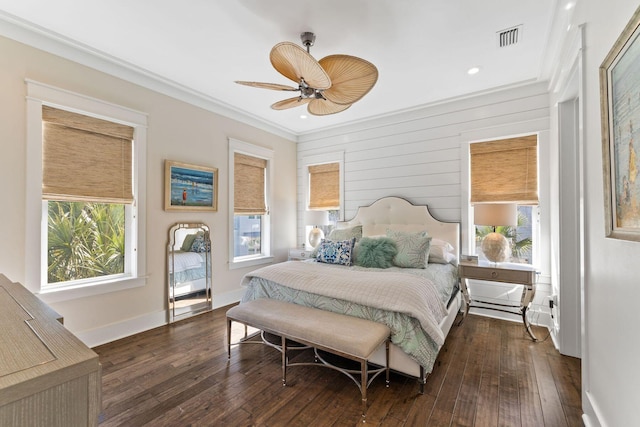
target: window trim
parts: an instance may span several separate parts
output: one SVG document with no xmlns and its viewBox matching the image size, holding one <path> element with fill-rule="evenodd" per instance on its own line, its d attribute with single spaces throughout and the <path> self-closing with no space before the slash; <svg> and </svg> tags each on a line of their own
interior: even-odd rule
<svg viewBox="0 0 640 427">
<path fill-rule="evenodd" d="M 259 146 L 232 138 L 228 138 L 229 144 L 229 176 L 228 182 L 229 190 L 228 217 L 229 221 L 228 226 L 229 234 L 228 261 L 229 269 L 234 269 L 265 264 L 273 262 L 274 257 L 272 255 L 271 250 L 273 246 L 272 237 L 272 226 L 270 210 L 270 205 L 272 198 L 272 188 L 274 169 L 274 150 Z M 265 193 L 267 209 L 267 213 L 262 215 L 261 230 L 262 234 L 261 245 L 261 254 L 246 256 L 239 258 L 234 257 L 235 250 L 234 229 L 234 164 L 234 156 L 235 152 L 267 160 L 265 182 Z"/>
<path fill-rule="evenodd" d="M 146 285 L 146 277 L 145 218 L 146 174 L 139 169 L 146 163 L 146 149 L 147 115 L 141 112 L 31 80 L 26 78 L 27 93 L 26 130 L 26 164 L 27 174 L 26 183 L 25 252 L 25 275 L 27 288 L 38 295 L 47 303 L 57 302 L 112 292 Z M 124 276 L 107 278 L 73 286 L 46 289 L 47 271 L 47 236 L 45 231 L 47 226 L 47 202 L 42 200 L 42 104 L 127 125 L 134 128 L 134 155 L 133 169 L 134 183 L 133 187 L 134 203 L 126 208 L 129 220 L 127 224 L 127 249 L 125 253 L 131 255 L 126 261 L 128 268 Z"/>
</svg>

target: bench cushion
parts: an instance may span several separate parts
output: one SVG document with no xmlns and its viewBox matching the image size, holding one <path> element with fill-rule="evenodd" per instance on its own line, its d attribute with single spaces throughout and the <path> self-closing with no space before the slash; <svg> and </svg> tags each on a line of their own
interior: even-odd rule
<svg viewBox="0 0 640 427">
<path fill-rule="evenodd" d="M 386 325 L 368 320 L 277 300 L 269 299 L 256 299 L 233 307 L 227 311 L 227 318 L 272 332 L 281 334 L 288 338 L 301 340 L 324 347 L 329 350 L 346 353 L 366 360 L 390 335 L 390 330 Z"/>
</svg>

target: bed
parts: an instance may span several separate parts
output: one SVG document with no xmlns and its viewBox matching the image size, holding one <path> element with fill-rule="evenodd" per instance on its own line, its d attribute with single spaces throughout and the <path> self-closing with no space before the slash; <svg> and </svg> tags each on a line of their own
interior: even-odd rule
<svg viewBox="0 0 640 427">
<path fill-rule="evenodd" d="M 426 206 L 417 206 L 399 197 L 386 197 L 358 210 L 353 219 L 339 223 L 319 247 L 316 259 L 304 261 L 289 261 L 258 269 L 244 276 L 241 284 L 247 288 L 240 303 L 260 298 L 272 298 L 377 321 L 388 325 L 392 331 L 390 366 L 393 370 L 418 379 L 423 384 L 431 371 L 437 355 L 461 307 L 461 299 L 458 289 L 457 261 L 459 257 L 460 223 L 443 222 L 432 217 Z M 388 248 L 391 240 L 396 250 L 389 264 L 389 253 L 380 258 L 380 248 Z M 379 349 L 370 360 L 377 364 L 384 364 L 384 349 Z M 356 260 L 354 266 L 336 259 L 346 257 Z M 370 263 L 369 258 L 379 260 Z"/>
</svg>

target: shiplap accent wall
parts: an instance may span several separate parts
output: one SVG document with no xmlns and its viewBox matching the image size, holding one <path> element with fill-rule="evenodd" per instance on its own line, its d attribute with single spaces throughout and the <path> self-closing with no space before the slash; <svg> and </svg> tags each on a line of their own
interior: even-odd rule
<svg viewBox="0 0 640 427">
<path fill-rule="evenodd" d="M 328 152 L 344 151 L 344 220 L 354 216 L 358 206 L 367 205 L 380 198 L 387 196 L 397 196 L 405 198 L 415 204 L 427 204 L 432 214 L 439 219 L 447 221 L 462 221 L 462 188 L 461 177 L 468 174 L 461 174 L 462 160 L 466 158 L 461 151 L 464 135 L 483 134 L 482 130 L 521 123 L 530 128 L 526 123 L 544 121 L 548 130 L 549 100 L 546 84 L 536 84 L 436 105 L 313 134 L 302 135 L 299 139 L 297 151 L 298 165 L 304 165 L 306 157 Z M 305 209 L 304 167 L 298 166 L 298 241 L 304 241 L 304 226 L 302 220 Z M 359 108 L 357 104 L 350 108 Z"/>
<path fill-rule="evenodd" d="M 550 115 L 549 93 L 545 82 L 463 99 L 383 117 L 349 126 L 301 136 L 297 144 L 298 180 L 298 242 L 305 242 L 304 216 L 306 195 L 304 172 L 307 158 L 328 152 L 344 152 L 344 219 L 351 219 L 359 206 L 365 206 L 384 196 L 397 196 L 405 198 L 415 204 L 427 204 L 432 215 L 441 220 L 461 222 L 463 238 L 467 237 L 469 184 L 468 161 L 468 142 L 508 137 L 539 132 L 540 169 L 542 175 L 545 170 L 544 161 L 548 163 Z M 551 292 L 549 272 L 544 271 L 538 284 L 537 293 L 531 311 L 532 323 L 550 325 L 550 319 L 546 301 Z M 519 300 L 519 288 L 507 284 L 486 286 L 479 281 L 473 289 L 486 300 L 501 302 Z M 541 213 L 548 218 L 542 222 L 548 224 L 549 208 L 549 179 L 544 175 L 540 180 Z M 549 228 L 542 223 L 540 244 L 549 246 Z M 483 314 L 514 320 L 514 316 L 483 310 Z M 541 253 L 549 253 L 548 249 L 542 248 Z M 543 260 L 543 266 L 549 265 Z"/>
</svg>

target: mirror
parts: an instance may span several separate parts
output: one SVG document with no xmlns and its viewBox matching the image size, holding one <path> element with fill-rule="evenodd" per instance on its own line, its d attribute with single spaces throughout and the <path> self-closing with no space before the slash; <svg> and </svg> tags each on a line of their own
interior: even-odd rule
<svg viewBox="0 0 640 427">
<path fill-rule="evenodd" d="M 212 310 L 211 277 L 211 247 L 209 227 L 202 223 L 176 223 L 169 230 L 169 239 L 167 257 L 169 317 L 170 323 L 201 313 Z"/>
</svg>

